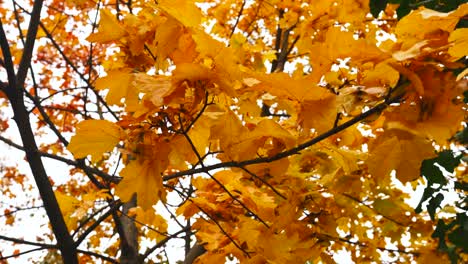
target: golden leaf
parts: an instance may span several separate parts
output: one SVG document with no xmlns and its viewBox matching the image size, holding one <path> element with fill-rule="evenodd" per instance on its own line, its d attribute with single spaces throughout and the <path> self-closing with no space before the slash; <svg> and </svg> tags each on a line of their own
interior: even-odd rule
<svg viewBox="0 0 468 264">
<path fill-rule="evenodd" d="M 428 40 L 424 40 L 414 44 L 413 46 L 408 49 L 404 51 L 397 51 L 392 54 L 392 56 L 395 60 L 400 61 L 408 60 L 409 59 L 414 58 L 420 55 L 421 53 L 422 48 L 428 45 L 429 41 Z"/>
<path fill-rule="evenodd" d="M 179 21 L 185 26 L 190 27 L 196 27 L 200 24 L 201 20 L 201 11 L 195 6 L 195 1 L 191 0 L 158 0 L 158 7 Z"/>
<path fill-rule="evenodd" d="M 449 48 L 448 53 L 454 58 L 451 60 L 455 61 L 463 57 L 468 55 L 468 28 L 459 28 L 461 29 L 457 29 L 451 33 L 448 40 L 452 42 L 452 46 Z"/>
<path fill-rule="evenodd" d="M 110 151 L 114 148 L 123 137 L 123 131 L 118 125 L 106 120 L 86 120 L 79 123 L 77 127 L 76 135 L 73 136 L 67 148 L 73 154 L 75 158 L 83 158 L 90 154 L 93 160 L 100 158 L 103 153 Z"/>
<path fill-rule="evenodd" d="M 400 129 L 393 129 L 387 128 L 387 134 L 379 137 L 370 148 L 369 154 L 369 158 L 367 161 L 369 172 L 381 183 L 388 183 L 388 178 L 389 174 L 392 170 L 396 170 L 396 176 L 400 181 L 404 183 L 415 180 L 420 176 L 419 171 L 422 161 L 434 156 L 434 150 L 429 140 L 413 134 L 409 131 L 405 131 Z"/>
<path fill-rule="evenodd" d="M 369 157 L 367 161 L 369 171 L 373 177 L 375 177 L 376 182 L 382 184 L 384 183 L 387 184 L 390 182 L 390 172 L 396 168 L 400 164 L 401 150 L 400 145 L 398 140 L 396 137 L 392 137 L 384 141 L 371 148 Z"/>
<path fill-rule="evenodd" d="M 169 17 L 163 24 L 159 26 L 157 32 L 156 30 L 155 36 L 153 42 L 156 47 L 155 55 L 157 56 L 157 60 L 159 68 L 164 68 L 165 60 L 169 57 L 171 53 L 175 51 L 178 46 L 178 38 L 183 34 L 182 26 L 178 23 L 176 19 Z"/>
<path fill-rule="evenodd" d="M 305 131 L 309 131 L 311 129 L 315 129 L 316 132 L 321 133 L 333 128 L 334 123 L 337 113 L 337 105 L 336 96 L 331 95 L 321 100 L 314 100 L 306 101 L 301 105 L 302 109 L 299 113 L 299 119 Z"/>
<path fill-rule="evenodd" d="M 110 104 L 122 105 L 121 99 L 124 99 L 127 106 L 131 108 L 134 108 L 138 102 L 138 95 L 137 90 L 132 88 L 131 84 L 133 77 L 129 69 L 121 69 L 117 70 L 113 70 L 108 72 L 107 76 L 100 78 L 96 80 L 95 86 L 97 90 L 110 89 L 106 97 L 106 102 Z"/>
<path fill-rule="evenodd" d="M 78 218 L 72 216 L 78 206 L 79 206 L 80 202 L 78 199 L 73 196 L 62 193 L 63 192 L 58 192 L 58 191 L 54 193 L 56 197 L 58 203 L 66 224 L 69 230 L 74 230 L 77 226 L 77 222 L 80 219 L 76 219 Z"/>
<path fill-rule="evenodd" d="M 141 159 L 133 160 L 121 171 L 120 175 L 124 179 L 116 186 L 116 193 L 124 202 L 130 200 L 135 192 L 137 196 L 138 205 L 142 207 L 144 210 L 148 210 L 160 200 L 165 200 L 165 191 L 162 184 L 163 183 L 162 174 L 167 167 L 169 162 L 168 157 L 170 150 L 168 143 L 159 143 L 153 147 L 158 154 L 150 159 Z"/>
<path fill-rule="evenodd" d="M 417 93 L 420 95 L 424 95 L 424 87 L 422 82 L 418 75 L 412 71 L 410 69 L 406 68 L 398 63 L 392 62 L 388 63 L 392 68 L 396 70 L 402 74 L 410 80 Z"/>
<path fill-rule="evenodd" d="M 100 20 L 98 29 L 98 33 L 93 33 L 89 36 L 87 38 L 88 41 L 93 42 L 103 43 L 107 43 L 119 40 L 127 34 L 125 30 L 118 22 L 114 15 L 110 11 L 106 9 L 102 9 L 100 13 Z"/>
<path fill-rule="evenodd" d="M 166 220 L 152 208 L 144 211 L 141 207 L 131 208 L 133 214 L 135 214 L 136 223 L 139 227 L 143 223 L 151 228 L 147 230 L 145 237 L 149 239 L 153 239 L 157 242 L 167 237 L 163 234 L 167 232 L 168 225 Z"/>
<path fill-rule="evenodd" d="M 431 158 L 435 156 L 433 147 L 429 141 L 425 139 L 418 137 L 414 137 L 407 140 L 400 140 L 402 155 L 400 165 L 396 169 L 397 174 L 396 176 L 400 181 L 404 183 L 415 180 L 420 177 L 420 170 L 421 164 L 423 160 Z"/>
<path fill-rule="evenodd" d="M 155 107 L 160 107 L 166 103 L 165 98 L 169 96 L 173 92 L 176 90 L 177 86 L 173 85 L 170 77 L 161 75 L 155 76 L 150 75 L 142 73 L 134 74 L 135 78 L 133 84 L 140 92 L 145 93 L 145 99 L 147 99 L 153 103 Z"/>
</svg>

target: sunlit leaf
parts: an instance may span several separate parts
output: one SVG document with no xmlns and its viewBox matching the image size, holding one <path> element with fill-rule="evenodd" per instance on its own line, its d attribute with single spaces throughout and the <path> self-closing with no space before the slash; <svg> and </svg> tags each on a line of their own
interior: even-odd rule
<svg viewBox="0 0 468 264">
<path fill-rule="evenodd" d="M 91 42 L 107 43 L 119 40 L 127 34 L 125 30 L 118 22 L 115 16 L 107 9 L 101 9 L 100 16 L 100 20 L 98 29 L 98 33 L 93 33 L 87 37 L 87 40 Z"/>
<path fill-rule="evenodd" d="M 124 201 L 129 201 L 136 192 L 137 197 L 137 202 L 144 210 L 148 210 L 160 200 L 165 200 L 165 191 L 162 185 L 162 174 L 166 168 L 169 162 L 167 158 L 171 148 L 166 143 L 161 143 L 154 147 L 158 150 L 158 156 L 153 160 L 147 159 L 130 161 L 121 172 L 120 175 L 123 179 L 116 188 L 116 194 Z"/>
<path fill-rule="evenodd" d="M 89 155 L 93 156 L 92 157 L 94 161 L 101 157 L 104 152 L 111 151 L 123 137 L 123 132 L 121 128 L 114 123 L 104 120 L 87 120 L 80 122 L 77 126 L 77 130 L 76 135 L 73 136 L 67 148 L 77 158 L 83 158 Z"/>
</svg>

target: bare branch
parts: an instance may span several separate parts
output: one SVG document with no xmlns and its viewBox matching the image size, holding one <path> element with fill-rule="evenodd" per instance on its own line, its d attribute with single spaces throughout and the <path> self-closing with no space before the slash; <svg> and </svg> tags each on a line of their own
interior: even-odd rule
<svg viewBox="0 0 468 264">
<path fill-rule="evenodd" d="M 236 20 L 233 26 L 229 36 L 229 38 L 230 40 L 233 34 L 234 34 L 235 30 L 236 29 L 241 17 L 246 3 L 246 1 L 244 0 L 242 3 L 241 7 L 236 18 Z"/>
<path fill-rule="evenodd" d="M 85 238 L 97 227 L 108 217 L 116 210 L 120 207 L 121 203 L 120 201 L 116 201 L 109 209 L 106 213 L 101 216 L 89 227 L 84 231 L 76 241 L 75 244 L 77 248 Z"/>
<path fill-rule="evenodd" d="M 27 72 L 31 64 L 32 54 L 35 42 L 39 24 L 41 11 L 43 4 L 43 0 L 35 0 L 33 5 L 33 9 L 30 17 L 30 21 L 27 33 L 26 40 L 18 70 L 16 78 L 17 78 L 17 87 L 24 87 L 24 82 L 26 78 Z"/>
</svg>

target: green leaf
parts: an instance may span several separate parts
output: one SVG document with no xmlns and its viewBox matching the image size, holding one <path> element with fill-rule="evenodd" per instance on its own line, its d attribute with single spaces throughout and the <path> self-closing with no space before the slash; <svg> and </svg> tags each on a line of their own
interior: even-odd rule
<svg viewBox="0 0 468 264">
<path fill-rule="evenodd" d="M 370 0 L 369 4 L 370 10 L 372 15 L 376 18 L 378 17 L 380 12 L 385 9 L 387 4 L 387 0 Z"/>
<path fill-rule="evenodd" d="M 417 8 L 417 7 L 421 5 L 434 10 L 441 12 L 449 12 L 454 10 L 458 8 L 458 6 L 466 2 L 466 0 L 446 0 L 428 1 L 416 0 L 412 0 L 413 5 Z"/>
<path fill-rule="evenodd" d="M 461 131 L 457 132 L 455 136 L 455 140 L 456 140 L 462 144 L 468 144 L 468 127 L 466 127 Z M 466 97 L 465 99 L 467 99 Z"/>
<path fill-rule="evenodd" d="M 460 160 L 462 156 L 463 155 L 455 156 L 452 150 L 446 150 L 441 152 L 440 152 L 438 157 L 436 158 L 436 162 L 447 170 L 448 172 L 453 173 L 455 168 L 460 164 Z"/>
<path fill-rule="evenodd" d="M 468 19 L 460 19 L 457 25 L 456 24 L 456 29 L 461 28 L 468 28 Z"/>
<path fill-rule="evenodd" d="M 441 12 L 445 12 L 446 13 L 454 10 L 458 8 L 462 4 L 466 2 L 466 0 L 386 0 L 385 2 L 396 4 L 401 4 L 397 10 L 398 19 L 400 19 L 408 14 L 412 10 L 418 9 L 419 7 L 423 6 L 427 8 Z M 371 2 L 380 2 L 376 0 Z M 371 11 L 372 13 L 372 8 Z"/>
<path fill-rule="evenodd" d="M 457 264 L 458 262 L 458 256 L 455 250 L 456 250 L 456 247 L 452 246 L 449 246 L 446 251 L 448 255 L 451 262 L 451 264 Z"/>
<path fill-rule="evenodd" d="M 454 156 L 453 150 L 447 150 L 440 152 L 436 158 L 424 160 L 421 166 L 421 173 L 428 181 L 428 186 L 430 186 L 434 183 L 445 185 L 447 181 L 442 172 L 435 164 L 437 163 L 450 173 L 453 173 L 455 168 L 459 165 L 462 155 Z"/>
<path fill-rule="evenodd" d="M 430 200 L 428 205 L 427 208 L 432 221 L 433 220 L 434 222 L 436 209 L 440 207 L 441 202 L 444 200 L 444 196 L 440 193 Z"/>
<path fill-rule="evenodd" d="M 435 159 L 429 159 L 422 162 L 421 170 L 421 174 L 428 180 L 428 186 L 430 186 L 434 183 L 439 183 L 437 184 L 445 185 L 447 182 L 441 170 L 435 165 L 436 161 L 434 161 L 438 158 L 433 158 Z"/>
<path fill-rule="evenodd" d="M 468 191 L 468 183 L 464 182 L 460 182 L 456 181 L 455 184 L 455 189 L 463 190 L 464 191 Z"/>
<path fill-rule="evenodd" d="M 415 209 L 415 213 L 421 213 L 422 211 L 422 204 L 427 200 L 432 197 L 432 195 L 439 189 L 432 188 L 428 186 L 425 190 L 424 189 L 423 195 L 418 205 Z"/>
<path fill-rule="evenodd" d="M 463 248 L 465 251 L 468 250 L 468 230 L 462 226 L 460 226 L 455 229 L 447 236 L 451 243 L 452 242 L 457 247 Z"/>
<path fill-rule="evenodd" d="M 401 2 L 400 0 L 400 5 L 397 10 L 397 15 L 399 21 L 402 17 L 403 17 L 410 13 L 411 9 L 412 10 L 410 6 L 410 1 L 408 0 L 402 0 Z"/>
<path fill-rule="evenodd" d="M 447 250 L 447 246 L 445 242 L 445 234 L 447 230 L 447 228 L 444 222 L 444 221 L 439 219 L 435 230 L 431 236 L 433 238 L 438 238 L 439 242 L 438 249 L 443 251 Z"/>
</svg>

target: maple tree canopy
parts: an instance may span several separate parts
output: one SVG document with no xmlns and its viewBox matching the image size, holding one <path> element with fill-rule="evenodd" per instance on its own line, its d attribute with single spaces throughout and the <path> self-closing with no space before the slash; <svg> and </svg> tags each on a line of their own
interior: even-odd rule
<svg viewBox="0 0 468 264">
<path fill-rule="evenodd" d="M 4 150 L 0 162 L 1 209 L 4 226 L 0 227 L 0 263 L 19 260 L 46 263 L 223 263 L 229 260 L 242 263 L 365 263 L 369 262 L 468 263 L 466 128 L 467 105 L 468 5 L 465 1 L 369 0 L 286 1 L 270 0 L 249 1 L 139 0 L 46 0 L 24 1 L 0 1 L 0 138 Z M 13 231 L 33 227 L 33 238 Z M 42 224 L 28 218 L 47 215 Z M 27 163 L 29 172 L 17 165 Z"/>
</svg>

